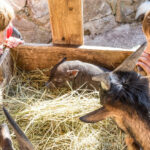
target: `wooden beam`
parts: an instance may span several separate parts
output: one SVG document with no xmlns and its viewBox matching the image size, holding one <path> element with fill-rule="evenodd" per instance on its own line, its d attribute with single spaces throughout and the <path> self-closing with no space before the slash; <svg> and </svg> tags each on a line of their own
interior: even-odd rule
<svg viewBox="0 0 150 150">
<path fill-rule="evenodd" d="M 56 64 L 58 61 L 64 57 L 67 57 L 69 61 L 70 60 L 79 60 L 91 63 L 108 68 L 108 69 L 112 69 L 116 67 L 128 56 L 139 47 L 130 50 L 126 49 L 121 49 L 105 47 L 88 46 L 72 47 L 55 46 L 51 45 L 47 45 L 43 44 L 44 45 L 38 44 L 27 44 L 25 45 L 21 45 L 14 49 L 12 49 L 12 54 L 16 61 L 16 65 L 20 68 L 24 70 L 29 71 L 37 69 L 37 68 L 42 69 L 49 68 Z"/>
<path fill-rule="evenodd" d="M 82 45 L 83 43 L 83 35 L 82 10 L 82 0 L 48 0 L 50 14 L 50 18 L 52 34 L 52 40 L 54 44 L 67 44 L 78 45 Z"/>
<path fill-rule="evenodd" d="M 13 68 L 12 57 L 11 59 L 10 49 L 7 48 L 7 50 L 6 48 L 3 54 L 0 58 L 0 87 L 4 87 L 10 80 L 12 76 Z"/>
</svg>

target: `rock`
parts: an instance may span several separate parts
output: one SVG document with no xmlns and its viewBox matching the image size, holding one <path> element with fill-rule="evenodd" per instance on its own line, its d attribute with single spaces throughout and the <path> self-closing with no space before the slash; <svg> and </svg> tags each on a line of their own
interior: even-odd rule
<svg viewBox="0 0 150 150">
<path fill-rule="evenodd" d="M 84 21 L 85 23 L 90 21 L 92 20 L 99 19 L 112 14 L 112 12 L 111 8 L 108 3 L 104 0 L 84 0 L 83 3 L 83 9 Z"/>
<path fill-rule="evenodd" d="M 108 2 L 112 10 L 113 15 L 117 14 L 116 13 L 116 10 L 117 0 L 110 0 L 106 1 Z"/>
<path fill-rule="evenodd" d="M 21 33 L 23 37 L 23 38 L 25 41 L 26 42 L 31 43 L 29 42 L 38 43 L 49 43 L 51 40 L 51 35 L 50 30 L 46 30 L 46 29 L 45 30 L 46 26 L 42 28 L 41 28 L 37 25 L 30 21 L 26 19 L 22 19 L 18 20 L 17 21 L 15 20 L 13 21 L 13 25 L 17 27 Z M 47 28 L 50 28 L 49 25 Z"/>
<path fill-rule="evenodd" d="M 10 0 L 6 0 L 6 2 L 10 3 L 13 7 L 16 12 L 20 10 L 25 6 L 26 2 L 26 0 L 12 0 L 14 1 Z"/>
<path fill-rule="evenodd" d="M 143 0 L 135 0 L 137 1 L 129 0 L 119 0 L 117 1 L 116 14 L 116 21 L 120 23 L 130 23 L 135 21 L 135 16 L 137 9 L 137 8 L 142 1 Z"/>
<path fill-rule="evenodd" d="M 99 35 L 98 34 L 106 32 L 117 26 L 117 23 L 115 21 L 115 17 L 113 15 L 109 15 L 109 16 L 99 19 L 93 20 L 84 24 L 84 28 L 85 34 L 88 30 L 90 34 L 88 35 L 91 35 L 93 38 L 95 35 Z"/>
<path fill-rule="evenodd" d="M 43 18 L 48 18 L 45 16 L 49 16 L 48 1 L 46 0 L 41 0 L 43 1 L 39 0 L 31 0 L 30 2 L 29 0 L 28 6 L 29 8 L 32 12 L 32 17 L 36 19 Z M 44 19 L 41 20 L 44 21 Z"/>
<path fill-rule="evenodd" d="M 49 43 L 51 40 L 50 21 L 49 15 L 48 4 L 47 0 L 25 0 L 19 1 L 21 0 L 15 0 L 14 2 L 16 6 L 20 1 L 20 3 L 21 9 L 18 9 L 16 13 L 16 18 L 13 22 L 13 23 L 18 29 L 21 33 L 25 42 L 44 43 Z M 11 0 L 7 0 L 9 1 Z M 21 3 L 22 1 L 22 5 Z"/>
</svg>

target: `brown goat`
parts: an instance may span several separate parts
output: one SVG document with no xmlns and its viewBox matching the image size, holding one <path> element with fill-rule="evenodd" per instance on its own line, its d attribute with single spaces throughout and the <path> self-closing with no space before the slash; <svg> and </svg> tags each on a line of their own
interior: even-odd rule
<svg viewBox="0 0 150 150">
<path fill-rule="evenodd" d="M 15 132 L 17 141 L 18 141 L 19 147 L 20 150 L 34 150 L 33 146 L 32 145 L 26 136 L 16 123 L 5 108 L 3 106 L 3 110 L 5 115 L 7 119 L 14 131 Z M 14 150 L 13 145 L 11 139 L 11 138 L 7 124 L 2 124 L 0 127 L 0 145 L 2 149 L 3 150 Z"/>
<path fill-rule="evenodd" d="M 138 59 L 140 56 L 144 48 L 135 52 L 130 56 L 118 67 L 113 71 L 109 73 L 103 73 L 98 76 L 93 77 L 93 80 L 99 82 L 100 88 L 100 101 L 103 107 L 88 114 L 80 118 L 81 121 L 88 123 L 94 123 L 102 120 L 108 117 L 112 117 L 120 128 L 127 134 L 126 140 L 125 140 L 129 150 L 140 150 L 141 147 L 144 150 L 150 150 L 150 110 L 149 87 L 148 80 L 144 77 L 141 76 L 135 72 L 132 71 L 134 68 Z"/>
<path fill-rule="evenodd" d="M 97 89 L 98 91 L 98 83 L 92 80 L 92 76 L 94 76 L 100 74 L 100 73 L 108 71 L 108 70 L 102 67 L 99 67 L 95 65 L 77 60 L 70 61 L 66 61 L 67 58 L 64 58 L 51 69 L 50 74 L 49 81 L 47 82 L 47 86 L 51 88 L 58 87 L 64 87 L 68 86 L 67 83 L 68 82 L 71 84 L 73 89 L 76 89 L 82 87 L 82 88 L 93 89 Z"/>
</svg>

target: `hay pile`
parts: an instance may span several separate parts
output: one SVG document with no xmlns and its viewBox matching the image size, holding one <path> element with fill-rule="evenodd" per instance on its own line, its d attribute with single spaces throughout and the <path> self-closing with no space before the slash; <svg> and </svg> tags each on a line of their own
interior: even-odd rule
<svg viewBox="0 0 150 150">
<path fill-rule="evenodd" d="M 126 148 L 124 141 L 124 135 L 116 126 L 111 119 L 108 119 L 98 123 L 94 124 L 88 124 L 80 122 L 78 118 L 88 112 L 92 111 L 100 106 L 99 103 L 99 97 L 97 91 L 92 91 L 88 92 L 84 90 L 80 91 L 78 90 L 76 91 L 63 89 L 59 89 L 53 92 L 46 88 L 44 84 L 48 78 L 44 75 L 42 71 L 38 70 L 30 73 L 26 73 L 18 72 L 16 76 L 12 80 L 9 86 L 5 90 L 5 97 L 4 104 L 5 106 L 31 141 L 37 150 L 125 150 Z M 0 123 L 6 121 L 3 115 L 0 115 Z M 15 135 L 11 131 L 13 139 L 15 139 Z"/>
</svg>

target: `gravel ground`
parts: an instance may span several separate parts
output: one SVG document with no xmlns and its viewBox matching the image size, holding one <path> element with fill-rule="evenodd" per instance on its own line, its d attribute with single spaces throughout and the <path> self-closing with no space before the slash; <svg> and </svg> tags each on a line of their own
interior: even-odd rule
<svg viewBox="0 0 150 150">
<path fill-rule="evenodd" d="M 85 36 L 84 41 L 85 41 L 85 45 L 89 45 L 104 46 L 110 47 L 127 48 L 132 48 L 137 45 L 141 44 L 146 40 L 144 35 L 142 29 L 141 23 L 132 23 L 134 24 L 130 24 L 120 25 L 120 26 L 113 29 L 112 30 L 102 34 L 98 35 L 94 38 L 93 38 L 89 36 Z"/>
</svg>

